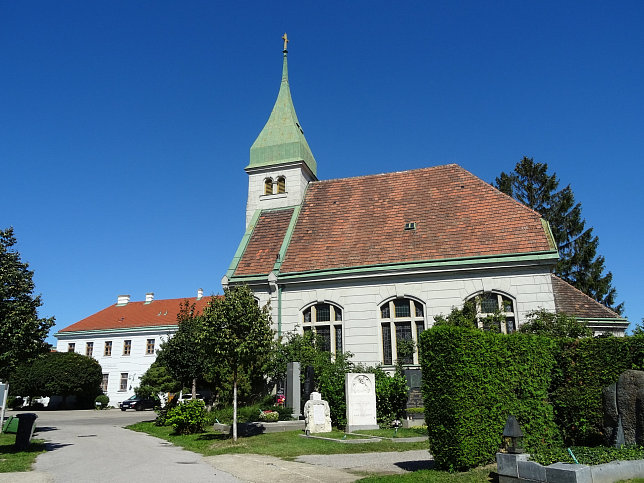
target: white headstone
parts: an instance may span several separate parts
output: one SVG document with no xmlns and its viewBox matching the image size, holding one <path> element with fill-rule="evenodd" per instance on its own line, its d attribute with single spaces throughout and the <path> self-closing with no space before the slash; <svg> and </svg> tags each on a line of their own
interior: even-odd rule
<svg viewBox="0 0 644 483">
<path fill-rule="evenodd" d="M 311 399 L 305 403 L 304 409 L 305 425 L 305 430 L 310 433 L 316 433 L 331 432 L 332 429 L 330 415 L 330 409 L 327 401 L 321 400 L 321 393 L 314 392 L 310 395 Z"/>
<path fill-rule="evenodd" d="M 362 373 L 347 373 L 345 377 L 346 403 L 347 427 L 347 432 L 366 429 L 378 429 L 378 425 L 376 419 L 375 375 Z"/>
</svg>

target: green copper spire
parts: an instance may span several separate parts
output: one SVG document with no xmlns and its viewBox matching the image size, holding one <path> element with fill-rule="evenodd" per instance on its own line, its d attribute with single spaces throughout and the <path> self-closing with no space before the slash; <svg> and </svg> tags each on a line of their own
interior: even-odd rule
<svg viewBox="0 0 644 483">
<path fill-rule="evenodd" d="M 303 161 L 316 176 L 316 162 L 305 138 L 293 105 L 288 80 L 287 57 L 287 40 L 286 33 L 283 37 L 284 41 L 282 78 L 279 92 L 273 109 L 267 122 L 250 149 L 250 162 L 247 168 L 262 167 L 292 162 Z"/>
</svg>

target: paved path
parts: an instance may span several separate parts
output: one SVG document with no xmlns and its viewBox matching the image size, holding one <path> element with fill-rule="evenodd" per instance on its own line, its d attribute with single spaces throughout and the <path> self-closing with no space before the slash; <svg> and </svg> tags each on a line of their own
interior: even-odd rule
<svg viewBox="0 0 644 483">
<path fill-rule="evenodd" d="M 167 442 L 143 433 L 138 433 L 124 429 L 126 425 L 154 418 L 154 412 L 116 411 L 89 411 L 38 411 L 37 437 L 46 440 L 50 451 L 38 456 L 34 470 L 21 480 L 16 479 L 16 474 L 0 474 L 0 481 L 51 482 L 136 482 L 149 483 L 170 482 L 240 482 L 237 478 L 206 463 L 201 455 L 186 451 Z"/>
<path fill-rule="evenodd" d="M 339 455 L 308 455 L 297 457 L 295 461 L 286 461 L 270 456 L 251 454 L 232 454 L 206 457 L 184 450 L 158 438 L 124 429 L 126 425 L 154 418 L 153 412 L 90 411 L 74 411 L 38 412 L 37 437 L 47 441 L 49 451 L 38 456 L 34 471 L 23 473 L 0 473 L 0 483 L 136 482 L 150 483 L 177 482 L 255 482 L 259 483 L 332 482 L 342 483 L 355 481 L 367 473 L 401 473 L 431 467 L 432 463 L 428 450 L 384 453 L 370 453 Z"/>
</svg>

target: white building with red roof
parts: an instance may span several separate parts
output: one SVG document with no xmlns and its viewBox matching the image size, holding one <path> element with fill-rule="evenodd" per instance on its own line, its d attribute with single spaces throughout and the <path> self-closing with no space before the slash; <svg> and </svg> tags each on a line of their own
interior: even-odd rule
<svg viewBox="0 0 644 483">
<path fill-rule="evenodd" d="M 200 313 L 212 297 L 203 295 L 201 288 L 195 298 L 183 298 L 155 300 L 153 293 L 147 293 L 144 301 L 130 301 L 130 295 L 119 295 L 116 303 L 67 327 L 54 334 L 57 339 L 57 352 L 75 352 L 95 358 L 102 368 L 103 372 L 102 390 L 110 399 L 110 405 L 116 406 L 121 402 L 134 394 L 134 389 L 139 386 L 140 378 L 156 359 L 156 352 L 162 342 L 172 336 L 178 329 L 177 316 L 183 303 L 195 304 L 196 311 Z"/>
</svg>

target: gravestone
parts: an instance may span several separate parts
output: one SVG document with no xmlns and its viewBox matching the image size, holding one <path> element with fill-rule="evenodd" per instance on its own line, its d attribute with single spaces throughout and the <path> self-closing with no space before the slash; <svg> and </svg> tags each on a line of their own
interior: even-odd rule
<svg viewBox="0 0 644 483">
<path fill-rule="evenodd" d="M 366 429 L 379 429 L 376 419 L 375 375 L 362 373 L 346 373 L 345 378 L 346 402 L 347 432 Z"/>
<path fill-rule="evenodd" d="M 330 409 L 327 401 L 322 400 L 320 392 L 312 392 L 309 399 L 304 406 L 305 430 L 309 433 L 318 433 L 331 432 L 332 430 L 330 415 Z"/>
<path fill-rule="evenodd" d="M 623 430 L 623 442 L 627 445 L 644 444 L 644 371 L 628 370 L 620 375 L 617 382 L 603 389 L 602 393 L 604 414 L 603 419 L 604 433 L 607 439 L 607 445 L 613 445 L 618 444 L 618 430 L 621 422 Z"/>
<path fill-rule="evenodd" d="M 302 389 L 302 394 L 301 398 L 302 408 L 303 409 L 305 403 L 309 401 L 311 393 L 315 391 L 315 372 L 313 366 L 305 366 L 304 373 L 304 381 Z"/>
<path fill-rule="evenodd" d="M 289 362 L 287 366 L 286 395 L 286 399 L 285 403 L 286 407 L 292 408 L 292 417 L 299 420 L 301 407 L 300 403 L 301 395 L 300 370 L 300 362 Z"/>
</svg>

